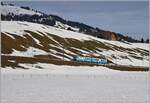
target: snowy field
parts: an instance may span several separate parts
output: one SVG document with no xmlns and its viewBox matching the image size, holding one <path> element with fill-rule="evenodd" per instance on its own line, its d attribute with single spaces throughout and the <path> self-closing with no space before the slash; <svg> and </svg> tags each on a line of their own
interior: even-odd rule
<svg viewBox="0 0 150 103">
<path fill-rule="evenodd" d="M 123 72 L 114 70 L 110 70 L 106 68 L 102 67 L 99 68 L 95 67 L 84 67 L 82 70 L 82 67 L 59 66 L 57 66 L 51 65 L 49 69 L 31 69 L 27 70 L 17 69 L 10 69 L 8 68 L 2 69 L 1 83 L 2 83 L 1 87 L 2 99 L 2 103 L 148 103 L 149 93 L 148 94 L 149 89 L 148 87 L 149 81 L 148 76 L 149 78 L 149 73 L 147 72 Z"/>
</svg>

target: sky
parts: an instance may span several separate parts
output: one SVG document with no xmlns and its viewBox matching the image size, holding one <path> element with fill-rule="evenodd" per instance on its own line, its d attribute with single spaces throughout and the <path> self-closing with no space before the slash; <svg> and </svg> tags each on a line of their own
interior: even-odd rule
<svg viewBox="0 0 150 103">
<path fill-rule="evenodd" d="M 67 1 L 15 1 L 13 3 L 19 6 L 28 6 L 35 9 L 43 12 L 49 14 L 54 14 L 64 18 L 64 19 L 69 20 L 81 22 L 92 26 L 94 27 L 98 27 L 98 28 L 123 34 L 123 35 L 127 35 L 137 39 L 142 38 L 148 38 L 148 20 L 149 16 L 148 12 L 149 8 L 148 1 L 123 1 L 125 2 L 117 1 L 70 1 L 71 2 Z"/>
</svg>

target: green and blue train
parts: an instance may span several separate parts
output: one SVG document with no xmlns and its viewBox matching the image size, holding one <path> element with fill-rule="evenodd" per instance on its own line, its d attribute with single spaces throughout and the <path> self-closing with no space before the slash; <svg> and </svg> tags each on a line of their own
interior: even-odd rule
<svg viewBox="0 0 150 103">
<path fill-rule="evenodd" d="M 74 56 L 73 60 L 79 62 L 93 63 L 102 64 L 108 64 L 108 62 L 106 58 L 90 57 L 84 56 Z"/>
</svg>

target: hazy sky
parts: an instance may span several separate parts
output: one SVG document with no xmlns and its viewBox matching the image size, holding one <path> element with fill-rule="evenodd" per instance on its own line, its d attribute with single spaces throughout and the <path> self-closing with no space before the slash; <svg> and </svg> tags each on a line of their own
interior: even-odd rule
<svg viewBox="0 0 150 103">
<path fill-rule="evenodd" d="M 17 5 L 22 6 L 28 6 L 30 7 L 46 13 L 49 14 L 55 14 L 65 19 L 70 20 L 81 22 L 95 27 L 99 27 L 101 29 L 113 31 L 124 34 L 125 35 L 129 35 L 135 38 L 140 38 L 142 37 L 147 38 L 148 36 L 148 7 L 148 1 L 141 1 L 137 2 L 137 1 L 132 2 L 128 1 L 124 2 L 114 1 L 106 1 L 108 2 L 100 1 L 85 1 L 87 2 L 79 1 L 75 2 L 63 1 L 64 2 L 58 1 L 32 1 L 20 1 L 16 2 L 13 2 Z"/>
</svg>

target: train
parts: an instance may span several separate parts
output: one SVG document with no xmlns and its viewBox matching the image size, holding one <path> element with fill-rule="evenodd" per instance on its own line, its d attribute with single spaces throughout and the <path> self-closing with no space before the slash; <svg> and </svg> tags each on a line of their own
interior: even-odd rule
<svg viewBox="0 0 150 103">
<path fill-rule="evenodd" d="M 74 56 L 73 60 L 77 62 L 83 62 L 90 63 L 103 64 L 108 64 L 108 60 L 105 58 L 95 57 L 81 56 Z"/>
</svg>

